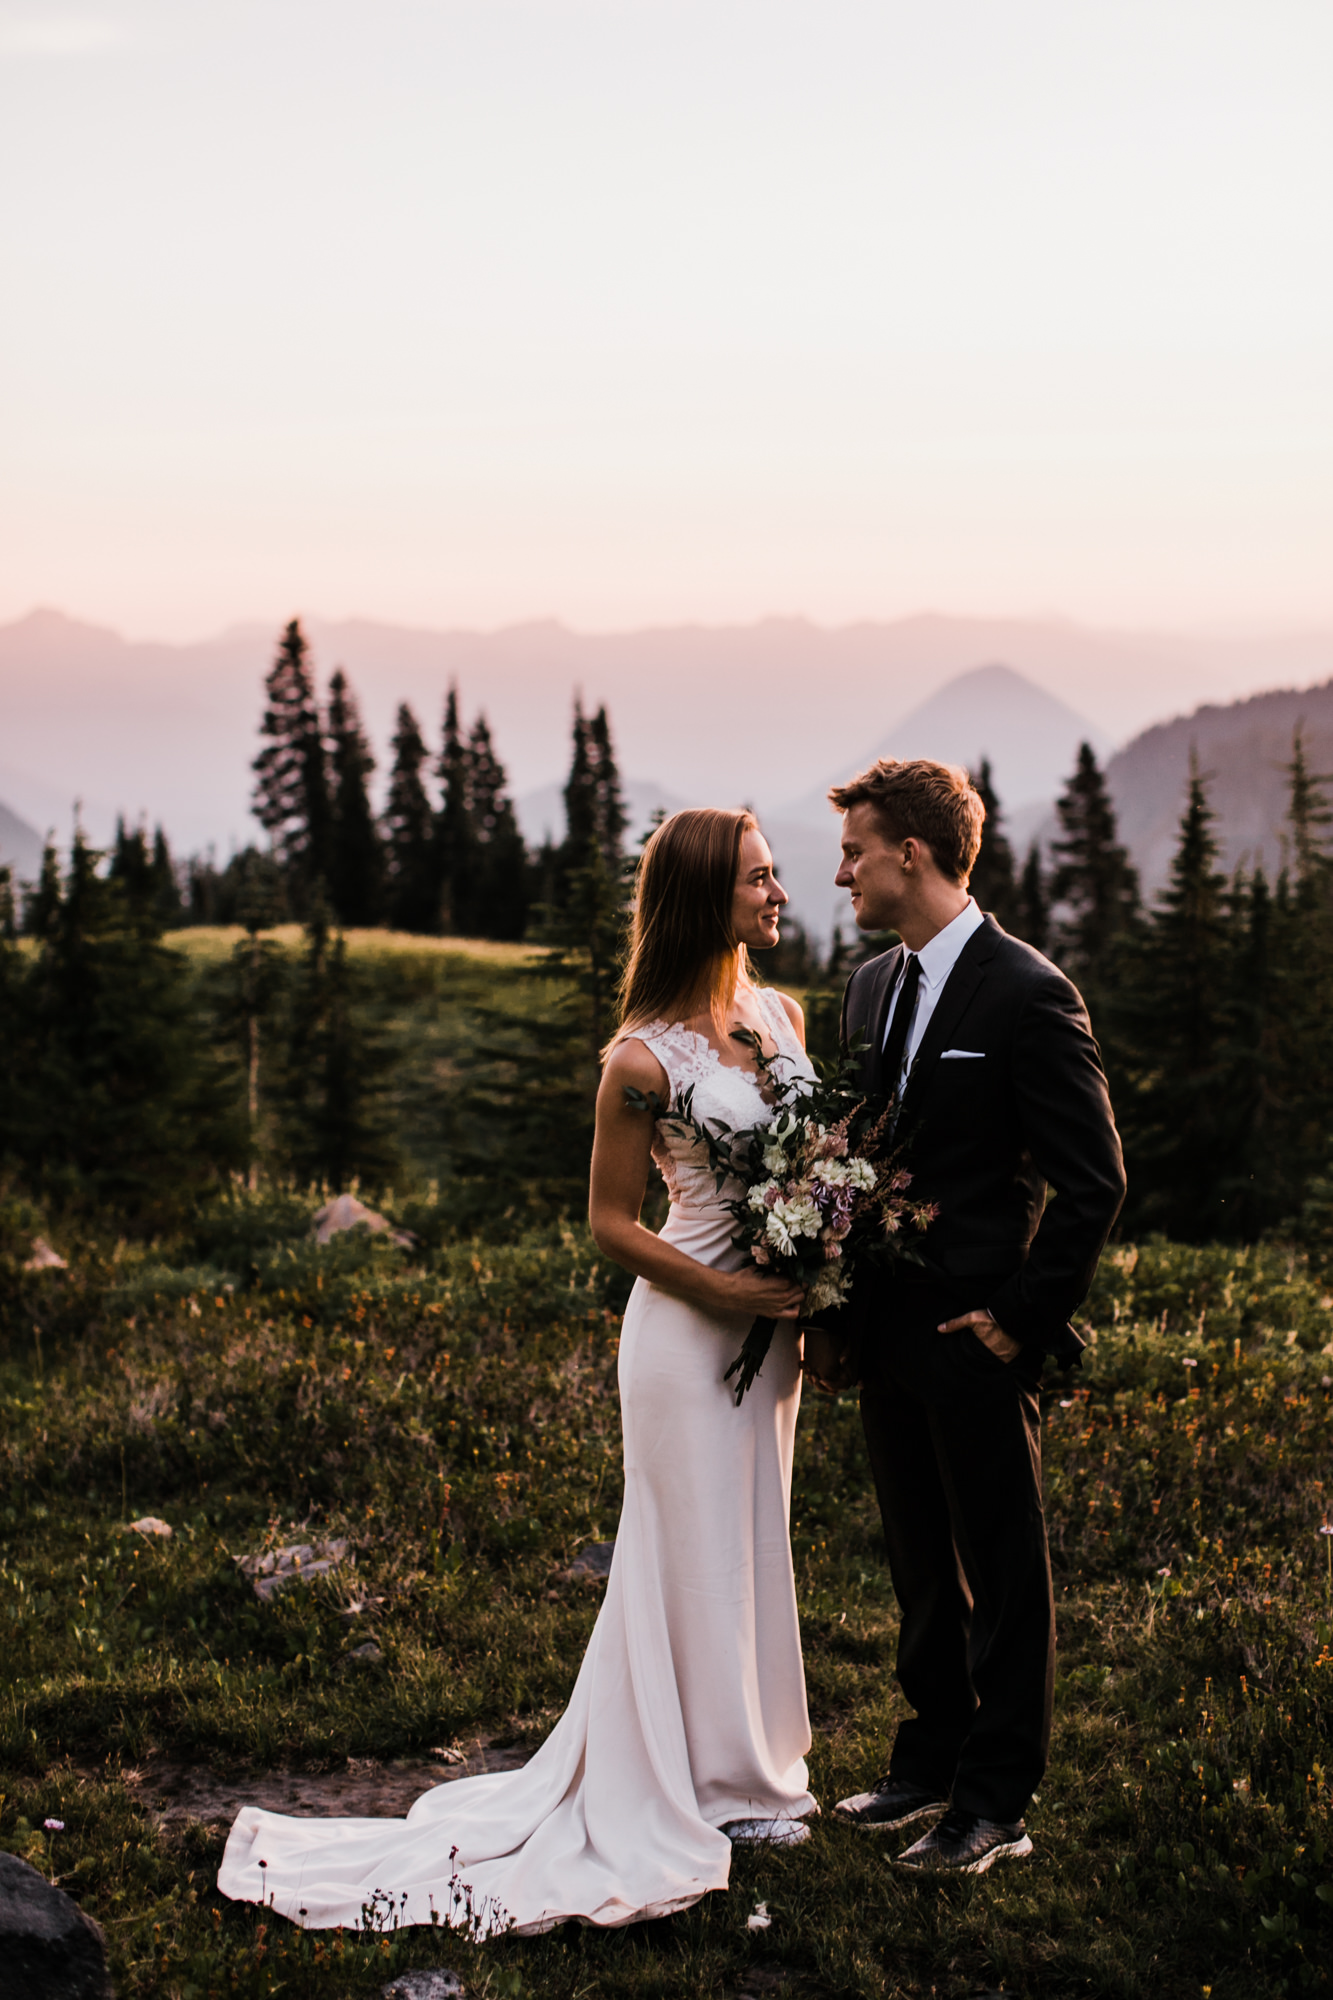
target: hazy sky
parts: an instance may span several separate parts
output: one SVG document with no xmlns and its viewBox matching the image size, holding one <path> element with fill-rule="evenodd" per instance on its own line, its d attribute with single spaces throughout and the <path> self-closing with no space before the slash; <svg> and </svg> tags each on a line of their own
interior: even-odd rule
<svg viewBox="0 0 1333 2000">
<path fill-rule="evenodd" d="M 591 627 L 795 611 L 834 621 L 918 611 L 1049 612 L 1120 624 L 1333 622 L 1333 5 L 1316 0 L 373 0 L 0 0 L 0 619 L 43 602 L 141 634 L 191 637 L 238 618 L 360 613 L 438 626 L 555 615 Z"/>
</svg>

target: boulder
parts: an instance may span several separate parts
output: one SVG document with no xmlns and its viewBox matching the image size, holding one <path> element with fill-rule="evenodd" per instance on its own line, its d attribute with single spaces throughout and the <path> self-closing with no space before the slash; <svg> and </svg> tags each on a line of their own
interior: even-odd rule
<svg viewBox="0 0 1333 2000">
<path fill-rule="evenodd" d="M 3 1989 L 8 2000 L 111 2000 L 112 1986 L 106 1962 L 104 1933 L 69 1896 L 49 1882 L 40 1872 L 13 1854 L 0 1853 L 0 1961 L 3 1965 Z"/>
<path fill-rule="evenodd" d="M 42 1237 L 38 1236 L 33 1242 L 30 1257 L 24 1262 L 23 1269 L 27 1272 L 37 1272 L 45 1270 L 64 1270 L 68 1268 L 67 1261 Z"/>
<path fill-rule="evenodd" d="M 379 1664 L 383 1661 L 384 1655 L 379 1645 L 372 1641 L 367 1641 L 343 1656 L 344 1664 L 356 1668 L 368 1668 Z"/>
<path fill-rule="evenodd" d="M 346 1539 L 333 1539 L 306 1545 L 292 1545 L 260 1552 L 238 1559 L 238 1566 L 243 1574 L 253 1579 L 254 1594 L 266 1602 L 284 1588 L 330 1572 L 345 1560 L 350 1546 Z"/>
<path fill-rule="evenodd" d="M 382 1989 L 382 2000 L 463 2000 L 465 1987 L 460 1975 L 448 1969 L 422 1969 L 402 1974 Z"/>
<path fill-rule="evenodd" d="M 388 1218 L 371 1209 L 354 1196 L 343 1194 L 324 1205 L 313 1218 L 314 1233 L 319 1244 L 327 1244 L 335 1234 L 362 1226 L 372 1233 L 386 1233 L 394 1244 L 405 1249 L 413 1247 L 416 1239 L 408 1232 L 397 1229 Z"/>
</svg>

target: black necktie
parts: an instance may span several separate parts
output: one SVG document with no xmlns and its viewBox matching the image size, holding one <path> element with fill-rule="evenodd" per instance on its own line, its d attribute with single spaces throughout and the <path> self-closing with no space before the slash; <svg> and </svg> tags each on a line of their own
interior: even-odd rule
<svg viewBox="0 0 1333 2000">
<path fill-rule="evenodd" d="M 900 986 L 884 1051 L 884 1073 L 886 1088 L 890 1094 L 896 1094 L 910 1027 L 913 1018 L 920 980 L 920 961 L 918 956 L 909 953 Z"/>
</svg>

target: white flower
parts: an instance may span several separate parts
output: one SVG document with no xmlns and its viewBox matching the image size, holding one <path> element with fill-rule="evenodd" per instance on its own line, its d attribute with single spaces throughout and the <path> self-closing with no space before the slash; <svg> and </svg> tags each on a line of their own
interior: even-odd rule
<svg viewBox="0 0 1333 2000">
<path fill-rule="evenodd" d="M 768 1143 L 762 1149 L 762 1163 L 769 1174 L 776 1175 L 785 1173 L 788 1164 L 785 1153 L 781 1146 L 775 1143 Z"/>
<path fill-rule="evenodd" d="M 791 1237 L 786 1228 L 782 1219 L 775 1210 L 769 1213 L 765 1227 L 766 1238 L 780 1254 L 790 1254 L 793 1247 Z"/>
<path fill-rule="evenodd" d="M 815 1202 L 803 1193 L 780 1199 L 773 1205 L 772 1214 L 778 1218 L 791 1236 L 810 1237 L 818 1236 L 823 1225 L 823 1218 Z"/>
<path fill-rule="evenodd" d="M 815 1171 L 819 1181 L 828 1187 L 850 1186 L 855 1189 L 869 1191 L 875 1186 L 878 1178 L 875 1168 L 865 1159 L 819 1161 Z"/>
<path fill-rule="evenodd" d="M 747 1199 L 748 1204 L 752 1209 L 761 1210 L 771 1205 L 771 1201 L 778 1191 L 779 1183 L 775 1180 L 771 1179 L 752 1188 Z"/>
</svg>

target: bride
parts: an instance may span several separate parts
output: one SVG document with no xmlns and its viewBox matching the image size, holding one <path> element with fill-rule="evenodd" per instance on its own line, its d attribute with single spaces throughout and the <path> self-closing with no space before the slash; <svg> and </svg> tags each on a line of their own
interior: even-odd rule
<svg viewBox="0 0 1333 2000">
<path fill-rule="evenodd" d="M 810 1742 L 788 1526 L 793 1439 L 800 1392 L 796 1286 L 743 1263 L 711 1169 L 694 1159 L 689 1138 L 633 1109 L 625 1087 L 668 1103 L 692 1085 L 694 1116 L 746 1128 L 766 1115 L 759 1073 L 731 1027 L 748 1027 L 788 1075 L 810 1076 L 799 1006 L 750 980 L 747 952 L 775 946 L 784 894 L 756 820 L 746 812 L 690 809 L 669 817 L 650 838 L 641 863 L 620 1030 L 608 1052 L 598 1100 L 590 1196 L 591 1229 L 602 1252 L 636 1275 L 618 1350 L 626 1490 L 606 1596 L 563 1718 L 523 1770 L 452 1781 L 426 1792 L 401 1819 L 297 1819 L 245 1807 L 232 1828 L 218 1878 L 221 1890 L 315 1928 L 360 1927 L 364 1906 L 393 1907 L 398 1924 L 459 1920 L 459 1882 L 492 1920 L 532 1934 L 571 1918 L 611 1927 L 680 1910 L 728 1882 L 731 1842 L 803 1840 L 813 1811 L 804 1758 Z M 761 1375 L 738 1409 L 722 1377 L 757 1314 L 782 1319 Z M 665 1175 L 672 1208 L 659 1236 L 639 1222 L 652 1157 Z"/>
</svg>

